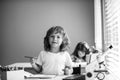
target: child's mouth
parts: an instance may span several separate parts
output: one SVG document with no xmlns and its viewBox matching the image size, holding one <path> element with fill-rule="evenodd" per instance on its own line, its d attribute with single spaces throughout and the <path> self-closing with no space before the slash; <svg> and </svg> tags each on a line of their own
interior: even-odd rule
<svg viewBox="0 0 120 80">
<path fill-rule="evenodd" d="M 57 42 L 52 42 L 53 44 L 57 44 Z"/>
</svg>

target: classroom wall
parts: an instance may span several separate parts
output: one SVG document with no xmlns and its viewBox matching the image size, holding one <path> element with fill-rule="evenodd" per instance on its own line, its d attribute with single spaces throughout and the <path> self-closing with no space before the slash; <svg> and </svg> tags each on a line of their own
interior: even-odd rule
<svg viewBox="0 0 120 80">
<path fill-rule="evenodd" d="M 52 26 L 58 25 L 63 27 L 68 34 L 69 37 L 71 42 L 70 48 L 69 52 L 72 53 L 77 43 L 81 41 L 85 41 L 89 43 L 87 44 L 94 45 L 94 5 L 93 0 L 1 0 L 0 3 L 0 50 L 0 65 L 6 65 L 18 62 L 26 62 L 30 60 L 23 57 L 26 56 L 37 56 L 42 49 L 43 51 L 43 39 L 46 34 L 46 31 Z"/>
</svg>

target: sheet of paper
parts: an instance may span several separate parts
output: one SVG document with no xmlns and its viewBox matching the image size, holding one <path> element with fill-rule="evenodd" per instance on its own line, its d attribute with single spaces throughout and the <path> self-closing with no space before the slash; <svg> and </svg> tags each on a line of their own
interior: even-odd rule
<svg viewBox="0 0 120 80">
<path fill-rule="evenodd" d="M 25 71 L 24 74 L 25 78 L 33 78 L 42 79 L 46 79 L 55 78 L 57 76 L 55 75 L 51 75 L 39 74 L 32 74 L 28 72 Z"/>
<path fill-rule="evenodd" d="M 24 70 L 17 70 L 15 71 L 7 71 L 7 80 L 24 80 Z"/>
</svg>

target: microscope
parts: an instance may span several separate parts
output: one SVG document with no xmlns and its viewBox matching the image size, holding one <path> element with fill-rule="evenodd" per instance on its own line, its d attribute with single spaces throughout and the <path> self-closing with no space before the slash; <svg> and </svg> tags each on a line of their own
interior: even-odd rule
<svg viewBox="0 0 120 80">
<path fill-rule="evenodd" d="M 105 63 L 104 59 L 100 61 L 99 60 L 98 56 L 99 56 L 99 52 L 98 54 L 97 52 L 98 55 L 95 54 L 90 55 L 93 56 L 94 56 L 95 59 L 86 66 L 86 72 L 85 77 L 86 79 L 84 80 L 106 80 L 106 75 L 110 74 L 109 73 L 106 69 L 105 67 Z M 106 52 L 108 49 L 112 49 L 114 47 L 111 45 L 103 52 L 102 53 Z M 100 54 L 101 57 L 99 58 L 103 57 L 101 58 L 105 58 L 105 55 L 107 54 Z M 92 59 L 94 58 L 92 57 L 91 57 Z"/>
</svg>

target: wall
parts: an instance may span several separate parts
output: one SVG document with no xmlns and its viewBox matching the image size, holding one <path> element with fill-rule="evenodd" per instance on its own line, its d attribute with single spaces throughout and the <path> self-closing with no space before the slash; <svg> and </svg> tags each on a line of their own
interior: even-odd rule
<svg viewBox="0 0 120 80">
<path fill-rule="evenodd" d="M 29 56 L 37 56 L 42 49 L 43 51 L 43 39 L 45 35 L 47 30 L 52 26 L 58 25 L 64 27 L 64 28 L 68 34 L 71 41 L 71 47 L 69 51 L 71 53 L 74 49 L 74 48 L 79 41 L 87 41 L 90 45 L 94 45 L 94 5 L 93 0 L 1 0 L 0 3 L 0 31 L 0 64 L 2 65 L 6 65 L 11 64 L 17 62 L 22 62 L 29 61 L 29 60 L 24 58 L 24 56 L 28 55 Z"/>
</svg>

